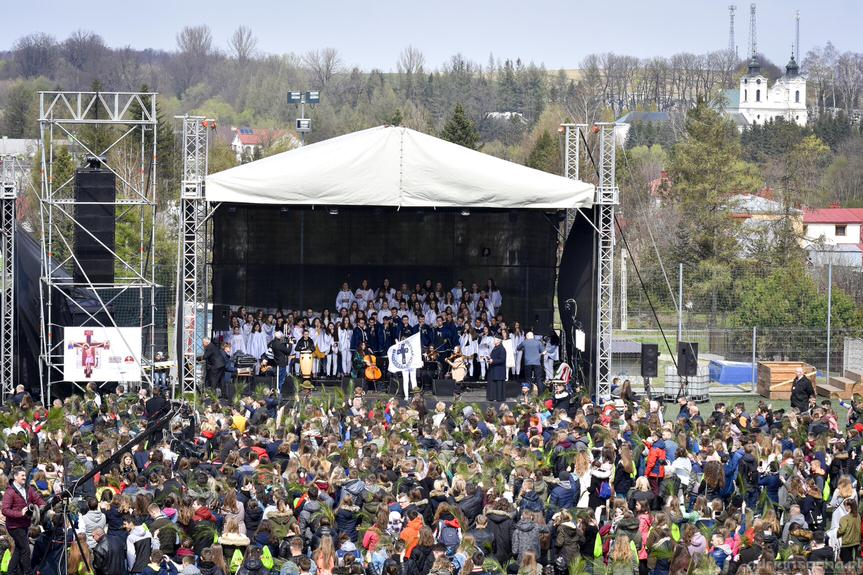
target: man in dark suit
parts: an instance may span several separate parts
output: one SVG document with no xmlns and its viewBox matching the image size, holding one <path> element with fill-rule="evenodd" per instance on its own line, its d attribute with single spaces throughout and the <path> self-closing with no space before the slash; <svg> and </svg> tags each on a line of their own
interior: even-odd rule
<svg viewBox="0 0 863 575">
<path fill-rule="evenodd" d="M 487 384 L 487 401 L 492 402 L 501 402 L 505 401 L 505 390 L 506 362 L 506 352 L 502 345 L 502 340 L 496 336 L 494 339 L 494 346 L 491 352 L 487 372 L 488 377 Z"/>
<path fill-rule="evenodd" d="M 277 376 L 276 386 L 277 392 L 280 396 L 286 379 L 288 368 L 289 359 L 292 352 L 292 345 L 285 339 L 284 335 L 280 330 L 274 333 L 274 339 L 269 343 L 273 353 L 273 360 L 276 367 Z"/>
<path fill-rule="evenodd" d="M 221 385 L 221 379 L 213 379 L 213 368 L 216 362 L 220 360 L 221 354 L 217 344 L 207 337 L 202 339 L 203 349 L 203 354 L 199 359 L 203 360 L 205 364 L 205 387 L 216 387 Z"/>
<path fill-rule="evenodd" d="M 207 382 L 209 386 L 221 389 L 224 379 L 226 363 L 222 351 L 216 343 L 209 340 L 210 339 L 204 339 L 205 344 L 204 359 L 206 363 Z"/>
</svg>

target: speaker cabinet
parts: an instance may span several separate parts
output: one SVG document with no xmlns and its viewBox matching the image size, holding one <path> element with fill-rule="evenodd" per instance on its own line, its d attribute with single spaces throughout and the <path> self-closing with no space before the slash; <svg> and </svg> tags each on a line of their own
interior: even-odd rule
<svg viewBox="0 0 863 575">
<path fill-rule="evenodd" d="M 76 169 L 74 180 L 75 194 L 75 218 L 77 222 L 74 228 L 73 252 L 79 264 L 74 266 L 73 279 L 77 283 L 110 284 L 114 282 L 114 266 L 115 258 L 112 254 L 115 250 L 115 220 L 116 176 L 109 169 Z"/>
</svg>

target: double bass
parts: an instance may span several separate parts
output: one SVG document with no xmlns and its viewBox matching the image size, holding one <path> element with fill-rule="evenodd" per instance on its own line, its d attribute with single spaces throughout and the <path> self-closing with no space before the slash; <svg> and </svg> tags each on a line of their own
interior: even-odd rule
<svg viewBox="0 0 863 575">
<path fill-rule="evenodd" d="M 364 375 L 367 380 L 372 382 L 377 381 L 382 377 L 382 373 L 380 369 L 376 364 L 377 360 L 376 356 L 370 353 L 366 353 L 363 360 L 365 366 Z"/>
</svg>

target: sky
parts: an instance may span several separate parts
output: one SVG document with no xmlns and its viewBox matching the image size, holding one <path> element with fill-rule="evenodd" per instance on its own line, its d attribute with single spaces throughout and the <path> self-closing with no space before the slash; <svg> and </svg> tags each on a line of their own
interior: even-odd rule
<svg viewBox="0 0 863 575">
<path fill-rule="evenodd" d="M 258 39 L 258 50 L 269 53 L 301 53 L 314 48 L 332 47 L 338 50 L 345 65 L 394 71 L 398 55 L 408 44 L 422 50 L 428 68 L 438 68 L 456 52 L 485 66 L 491 53 L 497 59 L 520 57 L 524 62 L 544 63 L 548 69 L 577 68 L 583 56 L 595 52 L 611 52 L 642 57 L 724 49 L 728 44 L 728 8 L 729 0 L 439 0 L 435 1 L 399 0 L 258 1 L 252 0 L 155 0 L 82 3 L 65 0 L 0 0 L 0 15 L 5 33 L 0 38 L 0 51 L 11 48 L 16 38 L 34 32 L 46 32 L 61 40 L 77 29 L 91 30 L 101 35 L 109 46 L 174 50 L 176 33 L 184 26 L 206 24 L 212 29 L 215 47 L 226 51 L 231 33 L 240 24 L 250 26 Z M 794 12 L 801 11 L 801 57 L 812 47 L 831 41 L 840 50 L 863 51 L 863 39 L 858 30 L 863 16 L 863 0 L 761 0 L 757 2 L 758 49 L 779 65 L 787 61 L 794 39 Z M 739 54 L 747 54 L 749 34 L 749 3 L 737 3 L 736 34 Z"/>
</svg>

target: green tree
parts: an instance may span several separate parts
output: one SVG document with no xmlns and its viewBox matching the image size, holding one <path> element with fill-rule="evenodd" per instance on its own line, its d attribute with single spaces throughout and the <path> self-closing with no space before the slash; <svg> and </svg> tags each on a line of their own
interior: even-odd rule
<svg viewBox="0 0 863 575">
<path fill-rule="evenodd" d="M 707 105 L 703 100 L 686 114 L 686 138 L 672 148 L 669 170 L 672 186 L 669 196 L 680 215 L 675 250 L 676 262 L 698 262 L 695 291 L 710 291 L 711 318 L 715 317 L 722 295 L 719 288 L 728 284 L 720 270 L 731 266 L 739 253 L 737 226 L 730 213 L 730 198 L 736 194 L 754 192 L 760 185 L 755 168 L 740 159 L 741 147 L 738 133 L 733 124 Z"/>
<path fill-rule="evenodd" d="M 4 105 L 0 106 L 2 110 L 0 117 L 0 136 L 5 136 L 11 138 L 37 138 L 39 134 L 38 111 L 38 90 L 49 90 L 51 86 L 50 82 L 44 78 L 38 78 L 33 80 L 16 80 L 9 85 L 6 92 Z"/>
<path fill-rule="evenodd" d="M 527 161 L 527 166 L 540 170 L 556 174 L 562 174 L 560 143 L 559 139 L 551 136 L 548 130 L 543 130 L 530 152 Z"/>
<path fill-rule="evenodd" d="M 683 261 L 698 261 L 706 259 L 730 260 L 736 253 L 736 225 L 730 217 L 729 200 L 734 194 L 755 192 L 760 184 L 753 166 L 740 159 L 741 149 L 738 134 L 733 124 L 702 101 L 687 114 L 685 139 L 673 147 L 670 159 L 669 173 L 672 184 L 670 196 L 681 215 L 681 226 L 692 228 L 690 245 L 680 246 L 687 257 Z"/>
<path fill-rule="evenodd" d="M 478 148 L 480 136 L 474 121 L 468 117 L 464 109 L 461 104 L 456 104 L 452 114 L 446 123 L 441 133 L 441 138 L 474 150 Z"/>
<path fill-rule="evenodd" d="M 779 351 L 785 356 L 811 360 L 824 356 L 824 341 L 807 338 L 805 342 L 789 336 L 787 329 L 777 330 L 772 328 L 795 328 L 826 329 L 827 307 L 827 295 L 819 292 L 815 282 L 802 263 L 795 262 L 787 266 L 775 268 L 770 274 L 755 277 L 742 284 L 743 288 L 739 296 L 739 304 L 730 319 L 733 326 L 762 329 L 757 343 L 762 353 L 768 350 L 773 353 Z M 831 325 L 833 329 L 863 328 L 863 317 L 851 298 L 841 290 L 834 287 L 832 294 Z"/>
</svg>

